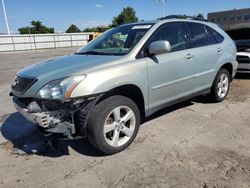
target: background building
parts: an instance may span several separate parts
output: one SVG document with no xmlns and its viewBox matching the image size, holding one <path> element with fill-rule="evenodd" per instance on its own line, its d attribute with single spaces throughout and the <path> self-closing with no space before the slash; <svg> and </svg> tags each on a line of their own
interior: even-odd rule
<svg viewBox="0 0 250 188">
<path fill-rule="evenodd" d="M 223 11 L 219 12 L 208 13 L 208 19 L 209 21 L 217 24 L 222 26 L 226 31 L 229 30 L 234 30 L 246 28 L 250 28 L 250 8 L 246 8 L 248 9 L 236 9 L 227 11 Z"/>
</svg>

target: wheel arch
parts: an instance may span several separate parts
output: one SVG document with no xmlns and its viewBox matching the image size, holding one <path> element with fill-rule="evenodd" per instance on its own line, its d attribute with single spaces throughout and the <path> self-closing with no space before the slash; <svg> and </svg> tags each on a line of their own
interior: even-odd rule
<svg viewBox="0 0 250 188">
<path fill-rule="evenodd" d="M 140 111 L 141 117 L 144 118 L 145 116 L 145 99 L 142 90 L 137 86 L 133 84 L 127 84 L 119 86 L 118 86 L 104 93 L 102 97 L 99 99 L 97 103 L 111 96 L 118 95 L 124 96 L 129 98 L 134 101 L 137 105 Z"/>
<path fill-rule="evenodd" d="M 230 75 L 230 81 L 234 80 L 233 79 L 233 67 L 232 63 L 228 63 L 230 62 L 223 64 L 218 71 L 221 69 L 225 69 L 228 70 L 228 71 Z"/>
</svg>

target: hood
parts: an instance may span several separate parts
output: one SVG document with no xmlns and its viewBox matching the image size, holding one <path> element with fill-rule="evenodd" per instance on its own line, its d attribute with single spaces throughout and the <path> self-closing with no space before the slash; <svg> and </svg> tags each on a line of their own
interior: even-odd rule
<svg viewBox="0 0 250 188">
<path fill-rule="evenodd" d="M 19 97 L 34 97 L 39 89 L 49 82 L 58 79 L 75 75 L 86 74 L 91 71 L 101 69 L 120 61 L 115 61 L 123 58 L 121 56 L 95 55 L 83 55 L 73 54 L 71 55 L 59 57 L 55 59 L 49 60 L 41 63 L 35 64 L 23 69 L 17 73 L 20 77 L 29 78 L 36 78 L 37 80 L 26 92 L 21 94 L 12 90 L 15 95 Z"/>
<path fill-rule="evenodd" d="M 93 55 L 85 55 L 71 54 L 73 55 L 64 56 L 53 59 L 43 62 L 32 65 L 25 68 L 18 72 L 17 74 L 22 77 L 32 77 L 40 79 L 38 78 L 50 77 L 50 80 L 52 80 L 60 78 L 74 75 L 79 74 L 85 74 L 90 69 L 96 68 L 99 66 L 105 66 L 105 64 L 112 62 L 121 58 L 121 56 Z"/>
</svg>

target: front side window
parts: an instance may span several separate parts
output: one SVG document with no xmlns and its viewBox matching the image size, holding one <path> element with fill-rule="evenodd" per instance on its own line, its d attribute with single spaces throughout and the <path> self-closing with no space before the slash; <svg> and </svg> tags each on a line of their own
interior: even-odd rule
<svg viewBox="0 0 250 188">
<path fill-rule="evenodd" d="M 167 23 L 161 26 L 156 31 L 151 37 L 149 41 L 150 44 L 155 41 L 166 40 L 164 41 L 169 41 L 169 42 L 171 46 L 171 52 L 183 50 L 188 48 L 188 32 L 185 23 L 178 22 L 174 22 L 172 23 Z"/>
<path fill-rule="evenodd" d="M 129 25 L 126 25 L 115 28 L 108 31 L 103 34 L 87 45 L 76 52 L 76 54 L 84 54 L 105 55 L 123 55 L 128 54 L 152 26 L 152 24 L 133 24 Z"/>
<path fill-rule="evenodd" d="M 245 39 L 241 40 L 236 40 L 235 42 L 237 47 L 237 51 L 239 52 L 244 51 L 248 51 L 246 50 L 250 49 L 250 40 L 248 39 Z"/>
<path fill-rule="evenodd" d="M 211 42 L 208 37 L 206 32 L 205 27 L 203 24 L 195 23 L 188 23 L 188 24 L 190 31 L 191 37 L 190 35 L 191 39 L 191 44 L 193 48 L 198 47 L 205 46 L 211 44 Z"/>
</svg>

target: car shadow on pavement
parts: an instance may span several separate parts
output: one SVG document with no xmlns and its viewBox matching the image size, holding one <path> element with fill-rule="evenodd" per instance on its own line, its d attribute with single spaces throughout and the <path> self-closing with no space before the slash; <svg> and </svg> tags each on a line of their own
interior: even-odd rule
<svg viewBox="0 0 250 188">
<path fill-rule="evenodd" d="M 10 115 L 4 122 L 1 128 L 1 132 L 4 138 L 5 138 L 12 144 L 11 148 L 8 144 L 8 149 L 13 149 L 12 153 L 19 155 L 23 155 L 32 154 L 49 157 L 58 157 L 62 156 L 69 155 L 69 148 L 71 148 L 75 151 L 83 155 L 96 157 L 100 157 L 104 156 L 104 155 L 91 146 L 86 138 L 75 140 L 64 140 L 59 138 L 55 136 L 45 136 L 41 130 L 36 126 L 29 122 L 17 112 Z M 142 125 L 147 122 L 182 108 L 189 106 L 193 104 L 191 101 L 186 101 L 161 110 L 147 118 L 143 120 Z"/>
<path fill-rule="evenodd" d="M 69 140 L 62 140 L 57 137 L 53 136 L 45 136 L 42 131 L 35 126 L 24 118 L 17 112 L 10 115 L 4 122 L 1 128 L 1 132 L 4 138 L 5 138 L 11 142 L 13 146 L 13 153 L 17 155 L 21 155 L 32 154 L 50 157 L 58 157 L 66 155 L 69 155 L 69 147 L 79 153 L 83 155 L 92 156 L 104 156 L 100 152 L 95 149 L 88 143 L 87 139 Z"/>
<path fill-rule="evenodd" d="M 193 105 L 193 104 L 192 100 L 189 100 L 182 102 L 169 107 L 167 107 L 163 109 L 158 111 L 152 115 L 144 119 L 142 123 L 145 123 L 152 120 L 160 117 L 172 112 L 177 110 L 180 109 Z"/>
</svg>

